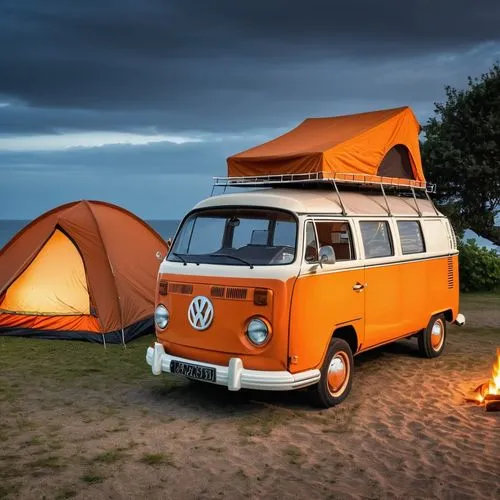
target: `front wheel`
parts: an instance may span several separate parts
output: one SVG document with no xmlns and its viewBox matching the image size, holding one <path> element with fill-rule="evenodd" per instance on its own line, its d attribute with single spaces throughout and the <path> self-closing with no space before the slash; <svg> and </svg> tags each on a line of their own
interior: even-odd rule
<svg viewBox="0 0 500 500">
<path fill-rule="evenodd" d="M 321 369 L 321 376 L 320 380 L 316 385 L 312 387 L 312 396 L 314 404 L 324 408 L 328 408 L 336 405 L 342 402 L 350 392 L 352 384 L 353 368 L 353 355 L 350 346 L 345 340 L 337 338 L 333 338 L 330 344 Z"/>
<path fill-rule="evenodd" d="M 429 358 L 438 357 L 444 350 L 446 342 L 446 321 L 443 313 L 432 316 L 425 330 L 420 333 L 418 337 L 418 345 L 421 356 Z"/>
</svg>

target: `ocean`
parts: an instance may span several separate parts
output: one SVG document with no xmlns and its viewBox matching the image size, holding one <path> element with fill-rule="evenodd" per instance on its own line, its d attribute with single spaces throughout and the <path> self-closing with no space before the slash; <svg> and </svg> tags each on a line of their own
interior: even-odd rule
<svg viewBox="0 0 500 500">
<path fill-rule="evenodd" d="M 2 248 L 15 234 L 29 223 L 29 220 L 0 220 L 0 248 Z M 147 220 L 146 222 L 166 240 L 173 237 L 180 221 L 176 220 Z"/>
</svg>

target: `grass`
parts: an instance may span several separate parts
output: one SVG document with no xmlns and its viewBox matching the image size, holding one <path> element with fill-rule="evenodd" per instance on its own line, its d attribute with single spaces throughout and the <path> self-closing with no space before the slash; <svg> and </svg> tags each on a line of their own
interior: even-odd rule
<svg viewBox="0 0 500 500">
<path fill-rule="evenodd" d="M 84 482 L 88 484 L 95 484 L 102 483 L 105 479 L 104 477 L 97 474 L 89 473 L 83 475 L 80 479 Z"/>
<path fill-rule="evenodd" d="M 114 463 L 122 459 L 125 455 L 121 451 L 115 450 L 110 450 L 96 455 L 92 458 L 90 460 L 91 463 L 97 463 L 95 462 L 104 463 L 108 463 L 106 464 Z"/>
<path fill-rule="evenodd" d="M 159 453 L 146 453 L 142 455 L 140 461 L 141 463 L 152 466 L 166 465 L 171 466 L 175 466 L 171 454 Z"/>
<path fill-rule="evenodd" d="M 150 345 L 152 337 L 147 335 L 129 344 L 124 348 L 120 345 L 108 345 L 106 349 L 101 344 L 92 344 L 85 342 L 51 341 L 40 339 L 5 337 L 0 337 L 0 366 L 2 366 L 2 377 L 14 376 L 22 389 L 35 373 L 37 380 L 48 387 L 54 384 L 71 387 L 77 386 L 84 386 L 100 388 L 120 383 L 124 384 L 151 376 L 144 359 L 145 349 Z M 3 389 L 12 398 L 11 391 Z M 18 363 L 22 358 L 22 370 Z"/>
<path fill-rule="evenodd" d="M 63 469 L 67 467 L 67 465 L 61 462 L 61 457 L 52 455 L 41 457 L 24 465 L 24 471 L 31 473 L 31 475 L 36 477 L 45 474 L 49 472 L 53 473 L 56 471 Z"/>
</svg>

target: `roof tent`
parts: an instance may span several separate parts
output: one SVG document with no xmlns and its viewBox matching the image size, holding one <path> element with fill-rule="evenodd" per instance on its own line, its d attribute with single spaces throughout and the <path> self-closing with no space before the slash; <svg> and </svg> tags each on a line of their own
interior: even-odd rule
<svg viewBox="0 0 500 500">
<path fill-rule="evenodd" d="M 272 184 L 273 182 L 333 180 L 357 183 L 380 183 L 424 188 L 426 184 L 422 168 L 418 138 L 420 126 L 410 107 L 397 108 L 329 118 L 310 118 L 305 120 L 294 129 L 268 142 L 227 158 L 228 178 L 235 180 L 229 184 L 247 184 L 259 179 Z"/>
</svg>

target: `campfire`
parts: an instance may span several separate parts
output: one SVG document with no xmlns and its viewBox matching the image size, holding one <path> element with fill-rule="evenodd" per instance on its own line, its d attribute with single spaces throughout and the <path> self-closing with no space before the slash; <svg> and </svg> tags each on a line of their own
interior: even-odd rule
<svg viewBox="0 0 500 500">
<path fill-rule="evenodd" d="M 474 390 L 471 396 L 467 398 L 469 400 L 485 406 L 486 411 L 500 411 L 500 347 L 497 351 L 496 359 L 493 365 L 492 375 L 490 380 L 482 384 Z"/>
</svg>

